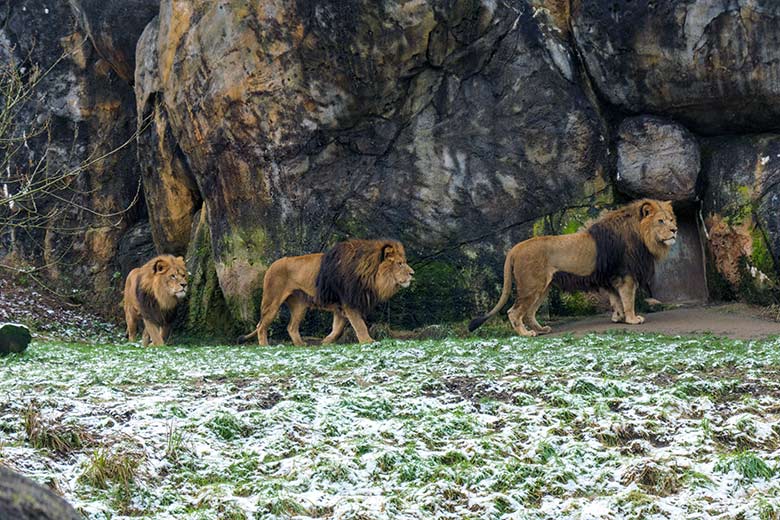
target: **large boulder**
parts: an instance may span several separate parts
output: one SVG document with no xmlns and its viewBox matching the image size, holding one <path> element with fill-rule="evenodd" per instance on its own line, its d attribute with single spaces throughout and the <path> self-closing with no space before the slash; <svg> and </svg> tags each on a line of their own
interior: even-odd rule
<svg viewBox="0 0 780 520">
<path fill-rule="evenodd" d="M 766 134 L 751 136 L 734 136 L 705 139 L 702 144 L 703 154 L 702 168 L 707 180 L 703 209 L 703 214 L 708 234 L 708 247 L 718 274 L 738 296 L 753 297 L 763 289 L 769 289 L 780 281 L 780 134 Z"/>
<path fill-rule="evenodd" d="M 0 518 L 18 520 L 79 520 L 81 517 L 66 501 L 49 490 L 27 478 L 0 465 Z"/>
<path fill-rule="evenodd" d="M 663 200 L 684 201 L 692 201 L 697 199 L 696 187 L 700 168 L 700 152 L 695 136 L 679 123 L 652 116 L 641 116 L 626 119 L 621 122 L 618 133 L 616 187 L 621 191 L 636 198 L 647 197 Z"/>
<path fill-rule="evenodd" d="M 728 2 L 708 0 L 663 0 L 631 2 L 608 2 L 601 0 L 573 0 L 571 4 L 571 23 L 577 46 L 598 91 L 613 105 L 635 113 L 653 113 L 672 116 L 700 133 L 715 134 L 722 132 L 771 130 L 780 127 L 780 22 L 780 4 L 775 0 L 737 0 Z"/>
<path fill-rule="evenodd" d="M 25 351 L 32 338 L 30 331 L 26 326 L 20 324 L 6 323 L 0 323 L 0 356 L 12 353 L 20 353 Z"/>
<path fill-rule="evenodd" d="M 570 205 L 583 204 L 606 188 L 607 132 L 591 93 L 581 80 L 566 35 L 557 30 L 561 11 L 538 14 L 526 3 L 456 1 L 452 2 L 398 0 L 379 3 L 365 0 L 310 2 L 274 1 L 217 3 L 205 0 L 184 3 L 164 0 L 160 8 L 157 60 L 138 58 L 138 67 L 156 67 L 157 71 L 139 70 L 135 76 L 156 78 L 168 125 L 203 198 L 219 285 L 232 312 L 248 324 L 254 322 L 256 300 L 265 268 L 280 256 L 321 250 L 335 240 L 349 236 L 394 236 L 405 242 L 422 285 L 440 279 L 451 292 L 466 289 L 472 304 L 480 287 L 494 290 L 504 253 L 512 243 L 528 237 L 537 218 Z M 442 292 L 440 301 L 428 301 L 427 309 L 447 308 L 451 294 Z M 150 37 L 139 51 L 147 56 L 156 39 Z M 453 265 L 457 278 L 439 268 Z"/>
</svg>

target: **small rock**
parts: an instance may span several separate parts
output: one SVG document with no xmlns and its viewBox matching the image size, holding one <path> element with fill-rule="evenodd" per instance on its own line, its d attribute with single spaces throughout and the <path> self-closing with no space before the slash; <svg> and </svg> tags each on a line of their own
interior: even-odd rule
<svg viewBox="0 0 780 520">
<path fill-rule="evenodd" d="M 0 324 L 0 355 L 5 355 L 11 353 L 21 353 L 26 349 L 32 337 L 29 329 L 24 325 L 9 323 Z"/>
</svg>

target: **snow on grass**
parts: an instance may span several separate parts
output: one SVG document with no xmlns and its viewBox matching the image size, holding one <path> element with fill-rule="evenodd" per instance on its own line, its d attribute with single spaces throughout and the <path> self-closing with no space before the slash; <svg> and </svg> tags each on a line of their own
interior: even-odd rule
<svg viewBox="0 0 780 520">
<path fill-rule="evenodd" d="M 750 342 L 616 333 L 575 338 L 444 340 L 301 348 L 234 346 L 140 348 L 132 345 L 33 344 L 26 354 L 0 359 L 0 462 L 58 490 L 89 518 L 401 518 L 405 519 L 524 518 L 776 518 L 780 513 L 780 340 Z"/>
</svg>

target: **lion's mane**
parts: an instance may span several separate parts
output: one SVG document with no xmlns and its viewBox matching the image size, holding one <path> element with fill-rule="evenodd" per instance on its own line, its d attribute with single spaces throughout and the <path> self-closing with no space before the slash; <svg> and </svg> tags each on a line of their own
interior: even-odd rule
<svg viewBox="0 0 780 520">
<path fill-rule="evenodd" d="M 404 248 L 400 242 L 393 240 L 366 240 L 354 239 L 338 243 L 326 252 L 323 258 L 316 282 L 316 300 L 319 305 L 346 305 L 358 311 L 364 316 L 368 315 L 378 303 L 388 300 L 397 292 L 398 288 L 386 264 L 385 254 L 386 248 L 391 247 L 396 253 L 405 257 Z"/>
<path fill-rule="evenodd" d="M 135 288 L 135 294 L 141 315 L 150 322 L 159 325 L 165 325 L 171 323 L 175 317 L 176 307 L 179 301 L 167 288 L 165 278 L 168 274 L 168 270 L 162 273 L 155 270 L 155 266 L 160 262 L 166 263 L 170 269 L 185 269 L 183 261 L 179 261 L 172 255 L 161 255 L 154 258 L 139 268 L 138 282 Z M 182 266 L 177 266 L 178 262 Z"/>
<path fill-rule="evenodd" d="M 587 276 L 579 276 L 564 272 L 556 272 L 553 277 L 553 285 L 567 292 L 578 291 L 590 291 L 613 288 L 612 282 L 616 278 L 630 275 L 640 287 L 651 293 L 650 285 L 655 273 L 655 261 L 664 258 L 668 252 L 668 248 L 659 245 L 650 234 L 648 229 L 641 227 L 641 207 L 646 201 L 640 200 L 621 208 L 608 212 L 587 227 L 587 231 L 596 243 L 596 267 L 593 273 Z"/>
</svg>

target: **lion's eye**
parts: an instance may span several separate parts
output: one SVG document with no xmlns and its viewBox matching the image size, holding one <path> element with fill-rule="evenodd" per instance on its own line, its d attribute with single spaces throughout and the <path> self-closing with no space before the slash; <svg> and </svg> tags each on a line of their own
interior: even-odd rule
<svg viewBox="0 0 780 520">
<path fill-rule="evenodd" d="M 662 224 L 664 223 L 664 219 L 658 219 L 658 223 Z"/>
</svg>

